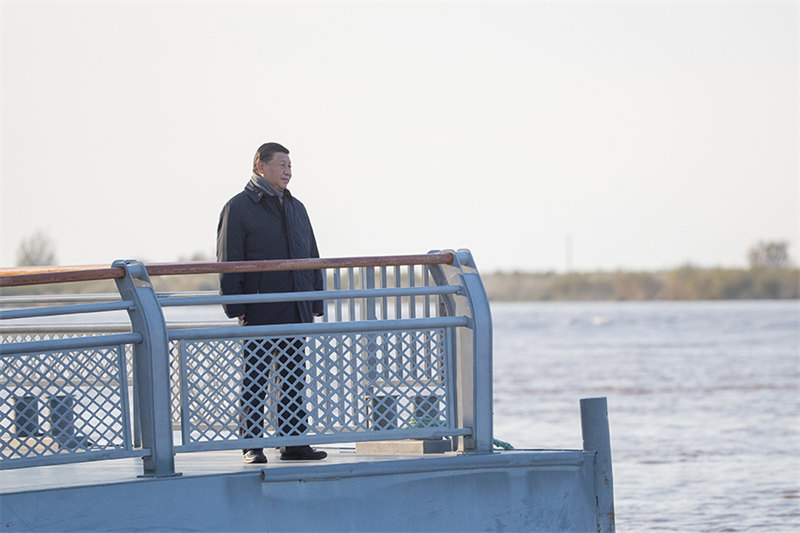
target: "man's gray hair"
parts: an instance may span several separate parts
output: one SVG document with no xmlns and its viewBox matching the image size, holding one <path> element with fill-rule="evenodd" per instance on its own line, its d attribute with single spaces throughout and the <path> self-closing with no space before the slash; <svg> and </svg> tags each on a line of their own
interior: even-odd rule
<svg viewBox="0 0 800 533">
<path fill-rule="evenodd" d="M 265 163 L 269 163 L 276 153 L 280 153 L 289 154 L 289 150 L 280 144 L 273 142 L 270 142 L 263 144 L 257 149 L 253 163 L 253 172 L 257 172 L 257 165 L 259 160 Z"/>
</svg>

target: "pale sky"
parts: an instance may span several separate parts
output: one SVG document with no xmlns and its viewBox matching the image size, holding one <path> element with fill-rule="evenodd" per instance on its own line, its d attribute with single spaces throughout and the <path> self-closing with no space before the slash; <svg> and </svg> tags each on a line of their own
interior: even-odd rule
<svg viewBox="0 0 800 533">
<path fill-rule="evenodd" d="M 15 266 L 19 241 L 40 229 L 53 237 L 59 264 L 109 263 L 122 257 L 167 262 L 198 252 L 213 254 L 219 209 L 248 181 L 256 147 L 273 140 L 290 148 L 294 174 L 290 189 L 308 207 L 322 256 L 407 254 L 445 248 L 471 248 L 480 270 L 565 270 L 571 241 L 571 266 L 576 270 L 672 268 L 688 262 L 701 266 L 745 266 L 747 249 L 758 240 L 786 240 L 796 261 L 800 246 L 799 2 L 795 1 L 727 2 L 292 2 L 19 2 L 2 0 L 2 96 L 0 266 Z"/>
</svg>

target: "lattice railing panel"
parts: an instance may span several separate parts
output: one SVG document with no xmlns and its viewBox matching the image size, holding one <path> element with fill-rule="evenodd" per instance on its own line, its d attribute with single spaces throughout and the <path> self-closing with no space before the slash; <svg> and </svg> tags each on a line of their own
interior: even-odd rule
<svg viewBox="0 0 800 533">
<path fill-rule="evenodd" d="M 392 432 L 429 427 L 450 428 L 448 397 L 448 337 L 444 328 L 431 330 L 325 334 L 302 337 L 249 338 L 240 340 L 199 340 L 183 341 L 184 409 L 183 443 L 282 436 L 333 434 L 347 434 L 379 430 Z"/>
<path fill-rule="evenodd" d="M 109 346 L 71 351 L 0 356 L 0 460 L 10 460 L 111 450 L 131 449 L 125 356 L 122 346 Z"/>
<path fill-rule="evenodd" d="M 171 411 L 173 423 L 177 428 L 181 418 L 180 393 L 181 389 L 180 370 L 180 346 L 178 341 L 170 341 L 169 345 L 170 357 L 170 377 Z M 100 333 L 90 331 L 84 332 L 39 332 L 33 331 L 29 333 L 18 333 L 0 334 L 0 342 L 7 343 L 25 342 L 49 340 L 88 337 L 97 335 Z M 133 345 L 127 343 L 124 347 L 126 361 L 127 381 L 130 388 L 133 383 L 133 363 Z M 115 333 L 128 332 L 131 328 L 119 328 Z M 91 325 L 86 327 L 90 329 Z"/>
</svg>

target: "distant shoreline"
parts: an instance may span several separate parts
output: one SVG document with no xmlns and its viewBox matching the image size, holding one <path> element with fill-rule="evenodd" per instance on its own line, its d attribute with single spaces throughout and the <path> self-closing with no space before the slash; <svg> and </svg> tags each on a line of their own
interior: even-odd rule
<svg viewBox="0 0 800 533">
<path fill-rule="evenodd" d="M 800 298 L 800 269 L 770 268 L 741 269 L 703 268 L 685 266 L 673 270 L 665 271 L 632 271 L 553 273 L 497 272 L 481 275 L 490 301 L 630 301 L 796 299 Z"/>
</svg>

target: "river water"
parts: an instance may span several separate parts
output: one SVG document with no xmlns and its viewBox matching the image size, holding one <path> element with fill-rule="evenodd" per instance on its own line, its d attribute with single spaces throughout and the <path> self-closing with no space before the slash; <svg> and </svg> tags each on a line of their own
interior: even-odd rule
<svg viewBox="0 0 800 533">
<path fill-rule="evenodd" d="M 555 303 L 493 303 L 495 436 L 520 448 L 581 448 L 579 398 L 607 396 L 611 431 L 617 531 L 800 531 L 800 301 L 765 301 L 755 302 Z"/>
</svg>

